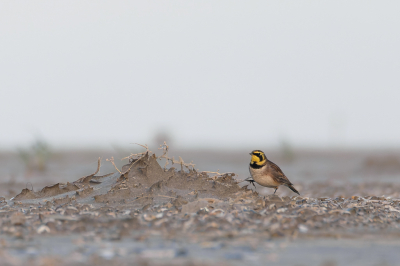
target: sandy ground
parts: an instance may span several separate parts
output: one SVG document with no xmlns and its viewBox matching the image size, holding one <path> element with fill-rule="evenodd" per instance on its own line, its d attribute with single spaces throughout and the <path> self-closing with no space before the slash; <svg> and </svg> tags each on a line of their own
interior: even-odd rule
<svg viewBox="0 0 400 266">
<path fill-rule="evenodd" d="M 23 161 L 17 154 L 7 153 L 0 154 L 1 192 L 4 198 L 0 208 L 1 236 L 1 265 L 122 265 L 233 265 L 266 265 L 341 265 L 397 265 L 400 258 L 398 252 L 400 245 L 400 157 L 397 151 L 270 151 L 268 158 L 278 164 L 300 192 L 300 197 L 285 188 L 280 188 L 275 195 L 270 195 L 274 190 L 238 183 L 248 176 L 249 151 L 175 151 L 174 158 L 183 157 L 187 163 L 192 160 L 197 166 L 174 164 L 164 168 L 165 160 L 161 160 L 150 153 L 123 161 L 114 160 L 119 172 L 104 158 L 121 158 L 128 155 L 126 151 L 108 152 L 100 151 L 84 152 L 51 153 L 43 165 L 38 158 Z M 101 167 L 97 169 L 99 156 L 103 157 Z"/>
</svg>

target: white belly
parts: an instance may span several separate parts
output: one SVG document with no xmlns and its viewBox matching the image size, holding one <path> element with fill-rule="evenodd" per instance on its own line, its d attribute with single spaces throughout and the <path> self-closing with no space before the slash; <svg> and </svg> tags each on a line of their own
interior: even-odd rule
<svg viewBox="0 0 400 266">
<path fill-rule="evenodd" d="M 250 173 L 254 181 L 260 185 L 267 187 L 274 188 L 279 186 L 280 184 L 275 181 L 270 175 L 266 175 L 263 169 L 254 169 L 250 167 Z"/>
</svg>

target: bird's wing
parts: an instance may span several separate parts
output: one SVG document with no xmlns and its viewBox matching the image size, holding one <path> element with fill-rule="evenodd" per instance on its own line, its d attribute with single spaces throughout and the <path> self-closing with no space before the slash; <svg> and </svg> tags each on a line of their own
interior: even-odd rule
<svg viewBox="0 0 400 266">
<path fill-rule="evenodd" d="M 292 184 L 288 179 L 283 172 L 279 167 L 279 166 L 272 162 L 268 160 L 268 165 L 270 166 L 271 172 L 273 177 L 276 178 L 279 183 L 283 183 L 288 185 L 292 185 Z"/>
</svg>

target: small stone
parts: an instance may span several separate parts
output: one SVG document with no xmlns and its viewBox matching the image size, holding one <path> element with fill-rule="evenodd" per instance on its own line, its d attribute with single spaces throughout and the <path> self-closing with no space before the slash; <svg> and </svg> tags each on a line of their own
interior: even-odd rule
<svg viewBox="0 0 400 266">
<path fill-rule="evenodd" d="M 277 213 L 282 213 L 287 211 L 289 209 L 285 208 L 279 208 L 277 211 Z"/>
<path fill-rule="evenodd" d="M 301 224 L 297 226 L 299 227 L 298 228 L 301 233 L 307 233 L 309 229 L 308 228 L 308 227 L 302 224 Z"/>
<path fill-rule="evenodd" d="M 151 214 L 147 214 L 147 213 L 143 215 L 143 219 L 148 222 L 152 221 L 156 219 L 156 216 Z"/>
<path fill-rule="evenodd" d="M 42 225 L 38 227 L 37 232 L 39 234 L 46 233 L 50 233 L 51 230 L 50 229 L 47 225 L 42 224 Z"/>
</svg>

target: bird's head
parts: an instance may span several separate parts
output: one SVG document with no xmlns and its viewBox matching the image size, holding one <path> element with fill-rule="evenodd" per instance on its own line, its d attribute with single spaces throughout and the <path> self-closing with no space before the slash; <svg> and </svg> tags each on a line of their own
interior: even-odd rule
<svg viewBox="0 0 400 266">
<path fill-rule="evenodd" d="M 260 150 L 254 150 L 250 153 L 251 157 L 251 161 L 250 164 L 253 165 L 261 166 L 265 164 L 267 160 L 267 159 L 264 153 Z"/>
</svg>

